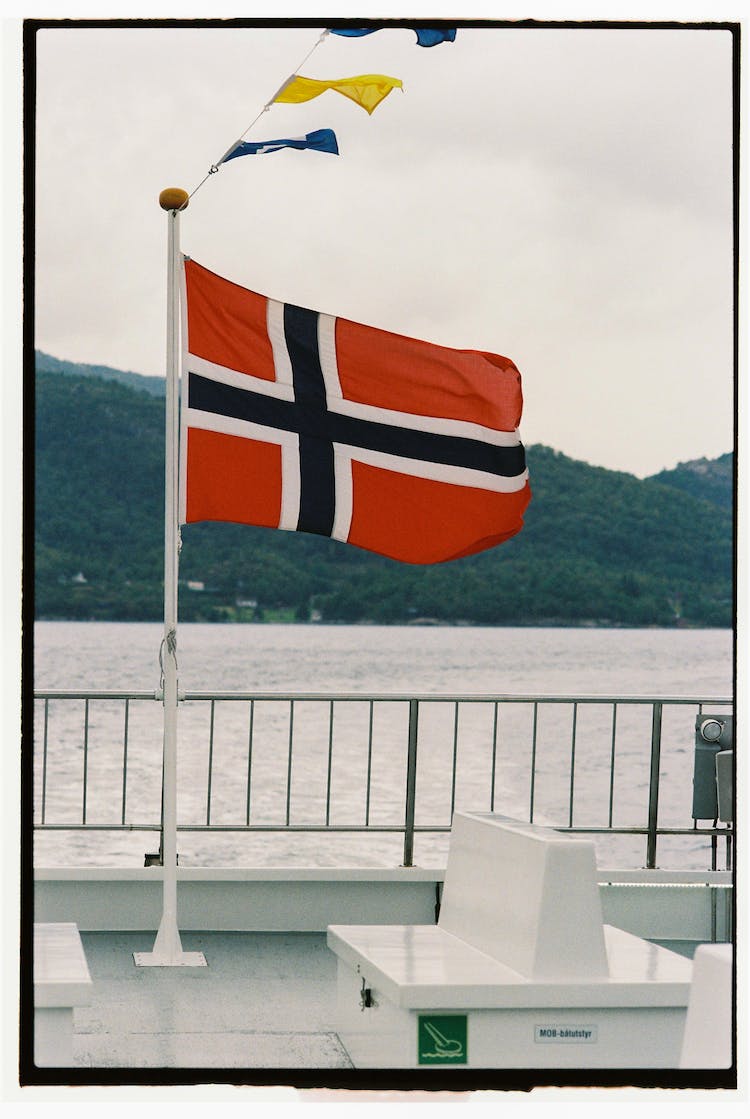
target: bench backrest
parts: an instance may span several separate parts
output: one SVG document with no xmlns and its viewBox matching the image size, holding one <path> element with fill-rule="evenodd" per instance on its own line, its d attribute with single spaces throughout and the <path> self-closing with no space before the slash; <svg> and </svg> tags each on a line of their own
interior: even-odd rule
<svg viewBox="0 0 750 1119">
<path fill-rule="evenodd" d="M 555 980 L 604 978 L 609 975 L 593 842 L 550 829 L 513 821 L 499 815 L 455 813 L 454 817 L 439 922 L 440 927 L 528 978 Z"/>
</svg>

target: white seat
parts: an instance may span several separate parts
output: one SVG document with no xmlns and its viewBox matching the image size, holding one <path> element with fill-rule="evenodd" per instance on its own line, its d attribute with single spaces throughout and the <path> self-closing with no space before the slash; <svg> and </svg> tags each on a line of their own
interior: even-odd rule
<svg viewBox="0 0 750 1119">
<path fill-rule="evenodd" d="M 732 1041 L 731 1037 L 733 950 L 730 944 L 704 944 L 695 949 L 693 978 L 688 1007 L 680 1065 L 683 1068 L 729 1068 L 732 1063 Z"/>
<path fill-rule="evenodd" d="M 35 923 L 34 928 L 34 1062 L 38 1067 L 70 1067 L 73 1063 L 73 1007 L 87 1005 L 91 1000 L 91 979 L 78 929 L 75 923 Z"/>
<path fill-rule="evenodd" d="M 426 1012 L 466 1013 L 471 1041 L 465 1065 L 533 1067 L 675 1067 L 678 1062 L 692 970 L 690 960 L 603 923 L 592 841 L 486 814 L 456 814 L 454 819 L 438 926 L 328 926 L 328 945 L 339 958 L 339 1034 L 356 1067 L 415 1067 L 419 1060 L 415 1044 L 415 1021 Z"/>
</svg>

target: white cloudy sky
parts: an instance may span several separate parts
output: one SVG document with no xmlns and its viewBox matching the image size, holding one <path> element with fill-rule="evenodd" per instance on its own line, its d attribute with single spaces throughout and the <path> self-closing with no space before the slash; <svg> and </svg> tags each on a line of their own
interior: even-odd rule
<svg viewBox="0 0 750 1119">
<path fill-rule="evenodd" d="M 302 106 L 273 105 L 249 135 L 256 139 L 294 136 L 322 126 L 336 130 L 341 156 L 289 151 L 234 160 L 200 187 L 182 218 L 182 249 L 202 264 L 264 294 L 451 346 L 492 350 L 512 357 L 523 373 L 525 403 L 522 436 L 598 465 L 645 475 L 693 457 L 718 455 L 733 448 L 731 35 L 721 30 L 460 28 L 455 43 L 422 50 L 409 30 L 387 30 L 357 41 L 329 35 L 300 72 L 315 79 L 384 72 L 404 81 L 372 115 L 331 91 Z M 317 41 L 321 28 L 49 29 L 38 33 L 36 263 L 36 346 L 58 357 L 158 375 L 164 370 L 166 220 L 156 201 L 165 185 L 192 190 Z"/>
</svg>

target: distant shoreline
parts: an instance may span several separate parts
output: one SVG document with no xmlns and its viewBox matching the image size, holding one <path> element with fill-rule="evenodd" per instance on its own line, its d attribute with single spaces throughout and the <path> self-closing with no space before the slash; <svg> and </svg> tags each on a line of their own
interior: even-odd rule
<svg viewBox="0 0 750 1119">
<path fill-rule="evenodd" d="M 343 627 L 364 628 L 378 627 L 389 628 L 452 628 L 505 629 L 571 629 L 594 630 L 643 630 L 673 632 L 683 630 L 695 631 L 722 630 L 733 632 L 736 626 L 677 623 L 673 625 L 637 624 L 603 621 L 581 621 L 547 620 L 528 622 L 521 621 L 490 623 L 468 621 L 442 621 L 427 619 L 394 622 L 367 620 L 357 622 L 332 620 L 309 621 L 278 619 L 247 621 L 232 619 L 211 620 L 201 619 L 179 621 L 178 625 L 222 626 L 298 626 L 308 628 L 339 628 Z M 163 625 L 162 619 L 80 618 L 56 618 L 40 617 L 33 620 L 35 624 L 74 624 Z"/>
</svg>

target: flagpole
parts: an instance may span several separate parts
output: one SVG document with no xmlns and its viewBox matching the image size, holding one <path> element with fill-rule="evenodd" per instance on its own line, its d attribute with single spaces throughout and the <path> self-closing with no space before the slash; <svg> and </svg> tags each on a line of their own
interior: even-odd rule
<svg viewBox="0 0 750 1119">
<path fill-rule="evenodd" d="M 164 563 L 164 633 L 160 656 L 162 672 L 163 712 L 162 878 L 163 884 L 162 916 L 152 952 L 133 953 L 137 966 L 206 966 L 202 952 L 183 952 L 177 921 L 176 775 L 178 692 L 177 664 L 178 568 L 178 501 L 179 307 L 179 271 L 180 267 L 179 212 L 188 205 L 188 193 L 178 188 L 169 188 L 161 192 L 159 202 L 168 219 L 166 416 L 165 423 L 165 540 Z"/>
</svg>

